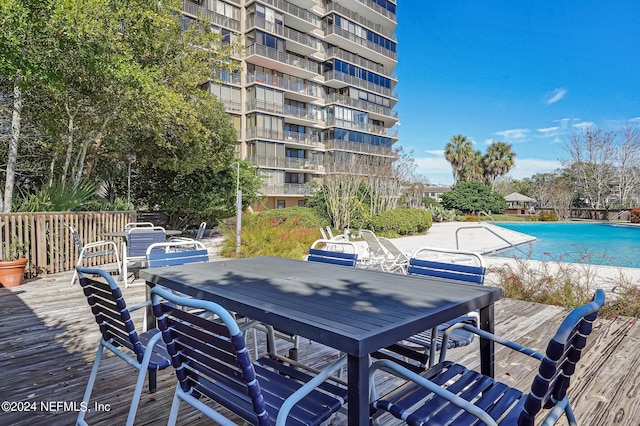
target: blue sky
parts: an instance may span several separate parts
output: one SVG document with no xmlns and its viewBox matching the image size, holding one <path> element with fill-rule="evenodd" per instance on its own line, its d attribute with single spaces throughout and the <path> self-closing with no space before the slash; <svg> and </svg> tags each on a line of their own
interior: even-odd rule
<svg viewBox="0 0 640 426">
<path fill-rule="evenodd" d="M 443 151 L 451 136 L 462 134 L 474 142 L 474 148 L 484 153 L 492 140 L 511 143 L 516 154 L 516 165 L 510 176 L 517 179 L 560 168 L 560 159 L 568 157 L 563 147 L 570 135 L 586 126 L 593 126 L 612 131 L 619 131 L 627 124 L 640 127 L 640 2 L 635 0 L 534 0 L 443 0 L 398 1 L 398 83 L 399 144 L 413 153 L 420 174 L 427 176 L 433 184 L 452 184 L 451 166 L 444 160 Z"/>
</svg>

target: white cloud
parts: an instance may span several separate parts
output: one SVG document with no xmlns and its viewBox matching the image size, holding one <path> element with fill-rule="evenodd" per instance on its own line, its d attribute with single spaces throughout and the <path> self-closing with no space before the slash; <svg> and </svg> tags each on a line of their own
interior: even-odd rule
<svg viewBox="0 0 640 426">
<path fill-rule="evenodd" d="M 552 136 L 558 133 L 561 127 L 557 126 L 552 126 L 554 127 L 540 128 L 535 130 L 545 136 Z"/>
<path fill-rule="evenodd" d="M 640 117 L 637 117 L 629 119 L 629 122 L 636 123 L 640 123 Z"/>
<path fill-rule="evenodd" d="M 597 125 L 593 122 L 587 121 L 583 121 L 573 124 L 573 127 L 576 128 L 581 129 L 585 129 L 590 128 L 595 126 Z"/>
<path fill-rule="evenodd" d="M 521 142 L 525 140 L 528 136 L 531 130 L 528 129 L 512 129 L 496 132 L 495 134 L 504 138 L 508 142 Z"/>
<path fill-rule="evenodd" d="M 552 91 L 547 93 L 545 96 L 545 102 L 548 106 L 549 105 L 553 104 L 563 99 L 567 93 L 567 89 L 563 88 L 557 88 Z"/>
</svg>

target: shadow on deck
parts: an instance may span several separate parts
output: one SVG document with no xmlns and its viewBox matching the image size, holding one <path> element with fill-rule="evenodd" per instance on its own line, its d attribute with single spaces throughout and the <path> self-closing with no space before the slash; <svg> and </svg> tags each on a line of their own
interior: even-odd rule
<svg viewBox="0 0 640 426">
<path fill-rule="evenodd" d="M 10 289 L 0 288 L 0 398 L 12 402 L 30 402 L 18 411 L 0 413 L 0 423 L 16 425 L 74 425 L 99 338 L 97 328 L 79 285 L 69 286 L 70 272 L 28 280 L 21 286 Z M 640 399 L 637 394 L 640 381 L 640 353 L 637 349 L 640 333 L 634 318 L 600 318 L 596 321 L 594 330 L 571 387 L 570 394 L 579 423 L 587 425 L 636 425 L 640 416 Z M 541 351 L 568 310 L 562 308 L 506 299 L 496 303 L 496 333 Z M 136 375 L 116 357 L 110 355 L 102 363 L 99 378 L 95 385 L 87 421 L 95 425 L 124 424 Z M 158 373 L 158 392 L 151 394 L 144 390 L 136 420 L 139 425 L 165 425 L 174 391 L 174 372 L 169 369 Z M 537 368 L 535 361 L 496 346 L 496 378 L 524 390 L 528 389 Z M 336 359 L 336 351 L 303 339 L 299 351 L 300 361 L 320 367 Z M 470 347 L 449 351 L 450 357 L 474 368 L 479 367 L 477 340 Z M 209 419 L 183 405 L 177 423 L 191 425 L 210 424 Z M 144 301 L 144 287 L 138 279 L 137 285 L 123 290 L 127 303 L 131 305 Z M 337 415 L 331 425 L 346 425 L 346 417 Z M 381 391 L 392 384 L 383 380 L 379 385 Z M 141 324 L 141 317 L 135 317 L 136 324 Z M 289 348 L 284 344 L 280 346 L 284 352 Z M 94 401 L 100 405 L 96 411 Z"/>
</svg>

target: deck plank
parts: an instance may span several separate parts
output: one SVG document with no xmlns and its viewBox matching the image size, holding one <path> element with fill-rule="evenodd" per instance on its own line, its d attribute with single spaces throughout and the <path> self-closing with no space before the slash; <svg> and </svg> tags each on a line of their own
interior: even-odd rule
<svg viewBox="0 0 640 426">
<path fill-rule="evenodd" d="M 38 403 L 36 412 L 0 412 L 0 424 L 27 425 L 32 426 L 73 424 L 77 415 L 75 411 L 43 412 L 38 404 L 46 402 L 80 403 L 89 373 L 99 337 L 96 325 L 79 286 L 69 286 L 71 274 L 63 273 L 25 281 L 21 287 L 0 290 L 0 399 L 11 401 L 30 401 Z M 640 338 L 640 331 L 634 318 L 600 318 L 596 321 L 594 330 L 572 383 L 570 394 L 579 423 L 587 425 L 636 425 L 640 414 L 640 351 L 636 351 Z M 506 299 L 495 304 L 496 333 L 542 351 L 569 309 Z M 123 369 L 122 360 L 108 354 L 101 367 L 100 377 L 94 388 L 92 401 L 110 405 L 110 412 L 90 412 L 86 419 L 93 425 L 109 425 L 122 423 L 126 417 L 136 376 Z M 158 374 L 158 392 L 151 394 L 144 390 L 136 420 L 137 425 L 165 425 L 174 388 L 174 372 L 170 369 Z M 496 377 L 508 384 L 527 390 L 536 372 L 537 362 L 525 356 L 496 346 Z M 337 355 L 333 349 L 301 339 L 300 359 L 307 364 L 321 367 L 334 360 Z M 479 368 L 477 339 L 470 347 L 449 351 L 449 357 L 473 368 Z M 191 425 L 210 424 L 209 420 L 183 404 L 178 423 Z M 144 286 L 135 286 L 122 290 L 129 305 L 144 301 Z M 381 393 L 398 382 L 394 378 L 382 377 L 377 381 Z M 330 424 L 336 426 L 346 425 L 346 417 L 338 414 Z M 142 315 L 139 311 L 133 318 L 139 323 Z M 286 351 L 288 343 L 283 343 L 280 347 Z"/>
</svg>

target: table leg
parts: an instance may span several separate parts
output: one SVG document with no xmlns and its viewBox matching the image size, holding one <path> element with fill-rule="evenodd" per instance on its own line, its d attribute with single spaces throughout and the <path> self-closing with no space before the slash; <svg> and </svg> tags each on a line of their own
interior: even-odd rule
<svg viewBox="0 0 640 426">
<path fill-rule="evenodd" d="M 348 367 L 348 424 L 352 425 L 369 426 L 370 422 L 369 417 L 369 356 L 359 357 L 348 355 L 348 359 L 347 363 Z"/>
<path fill-rule="evenodd" d="M 150 330 L 156 327 L 156 323 L 155 318 L 153 314 L 151 305 L 149 305 L 144 308 L 144 331 Z M 157 374 L 156 370 L 147 370 L 148 377 L 149 393 L 155 393 L 157 389 Z M 145 300 L 148 301 L 151 299 L 151 284 L 147 282 L 145 285 Z"/>
<path fill-rule="evenodd" d="M 494 377 L 494 357 L 495 353 L 494 342 L 490 340 L 480 338 L 479 346 L 480 348 L 481 372 L 482 374 L 490 377 Z M 493 334 L 494 332 L 494 305 L 490 303 L 490 305 L 480 309 L 480 328 L 483 330 Z"/>
</svg>

